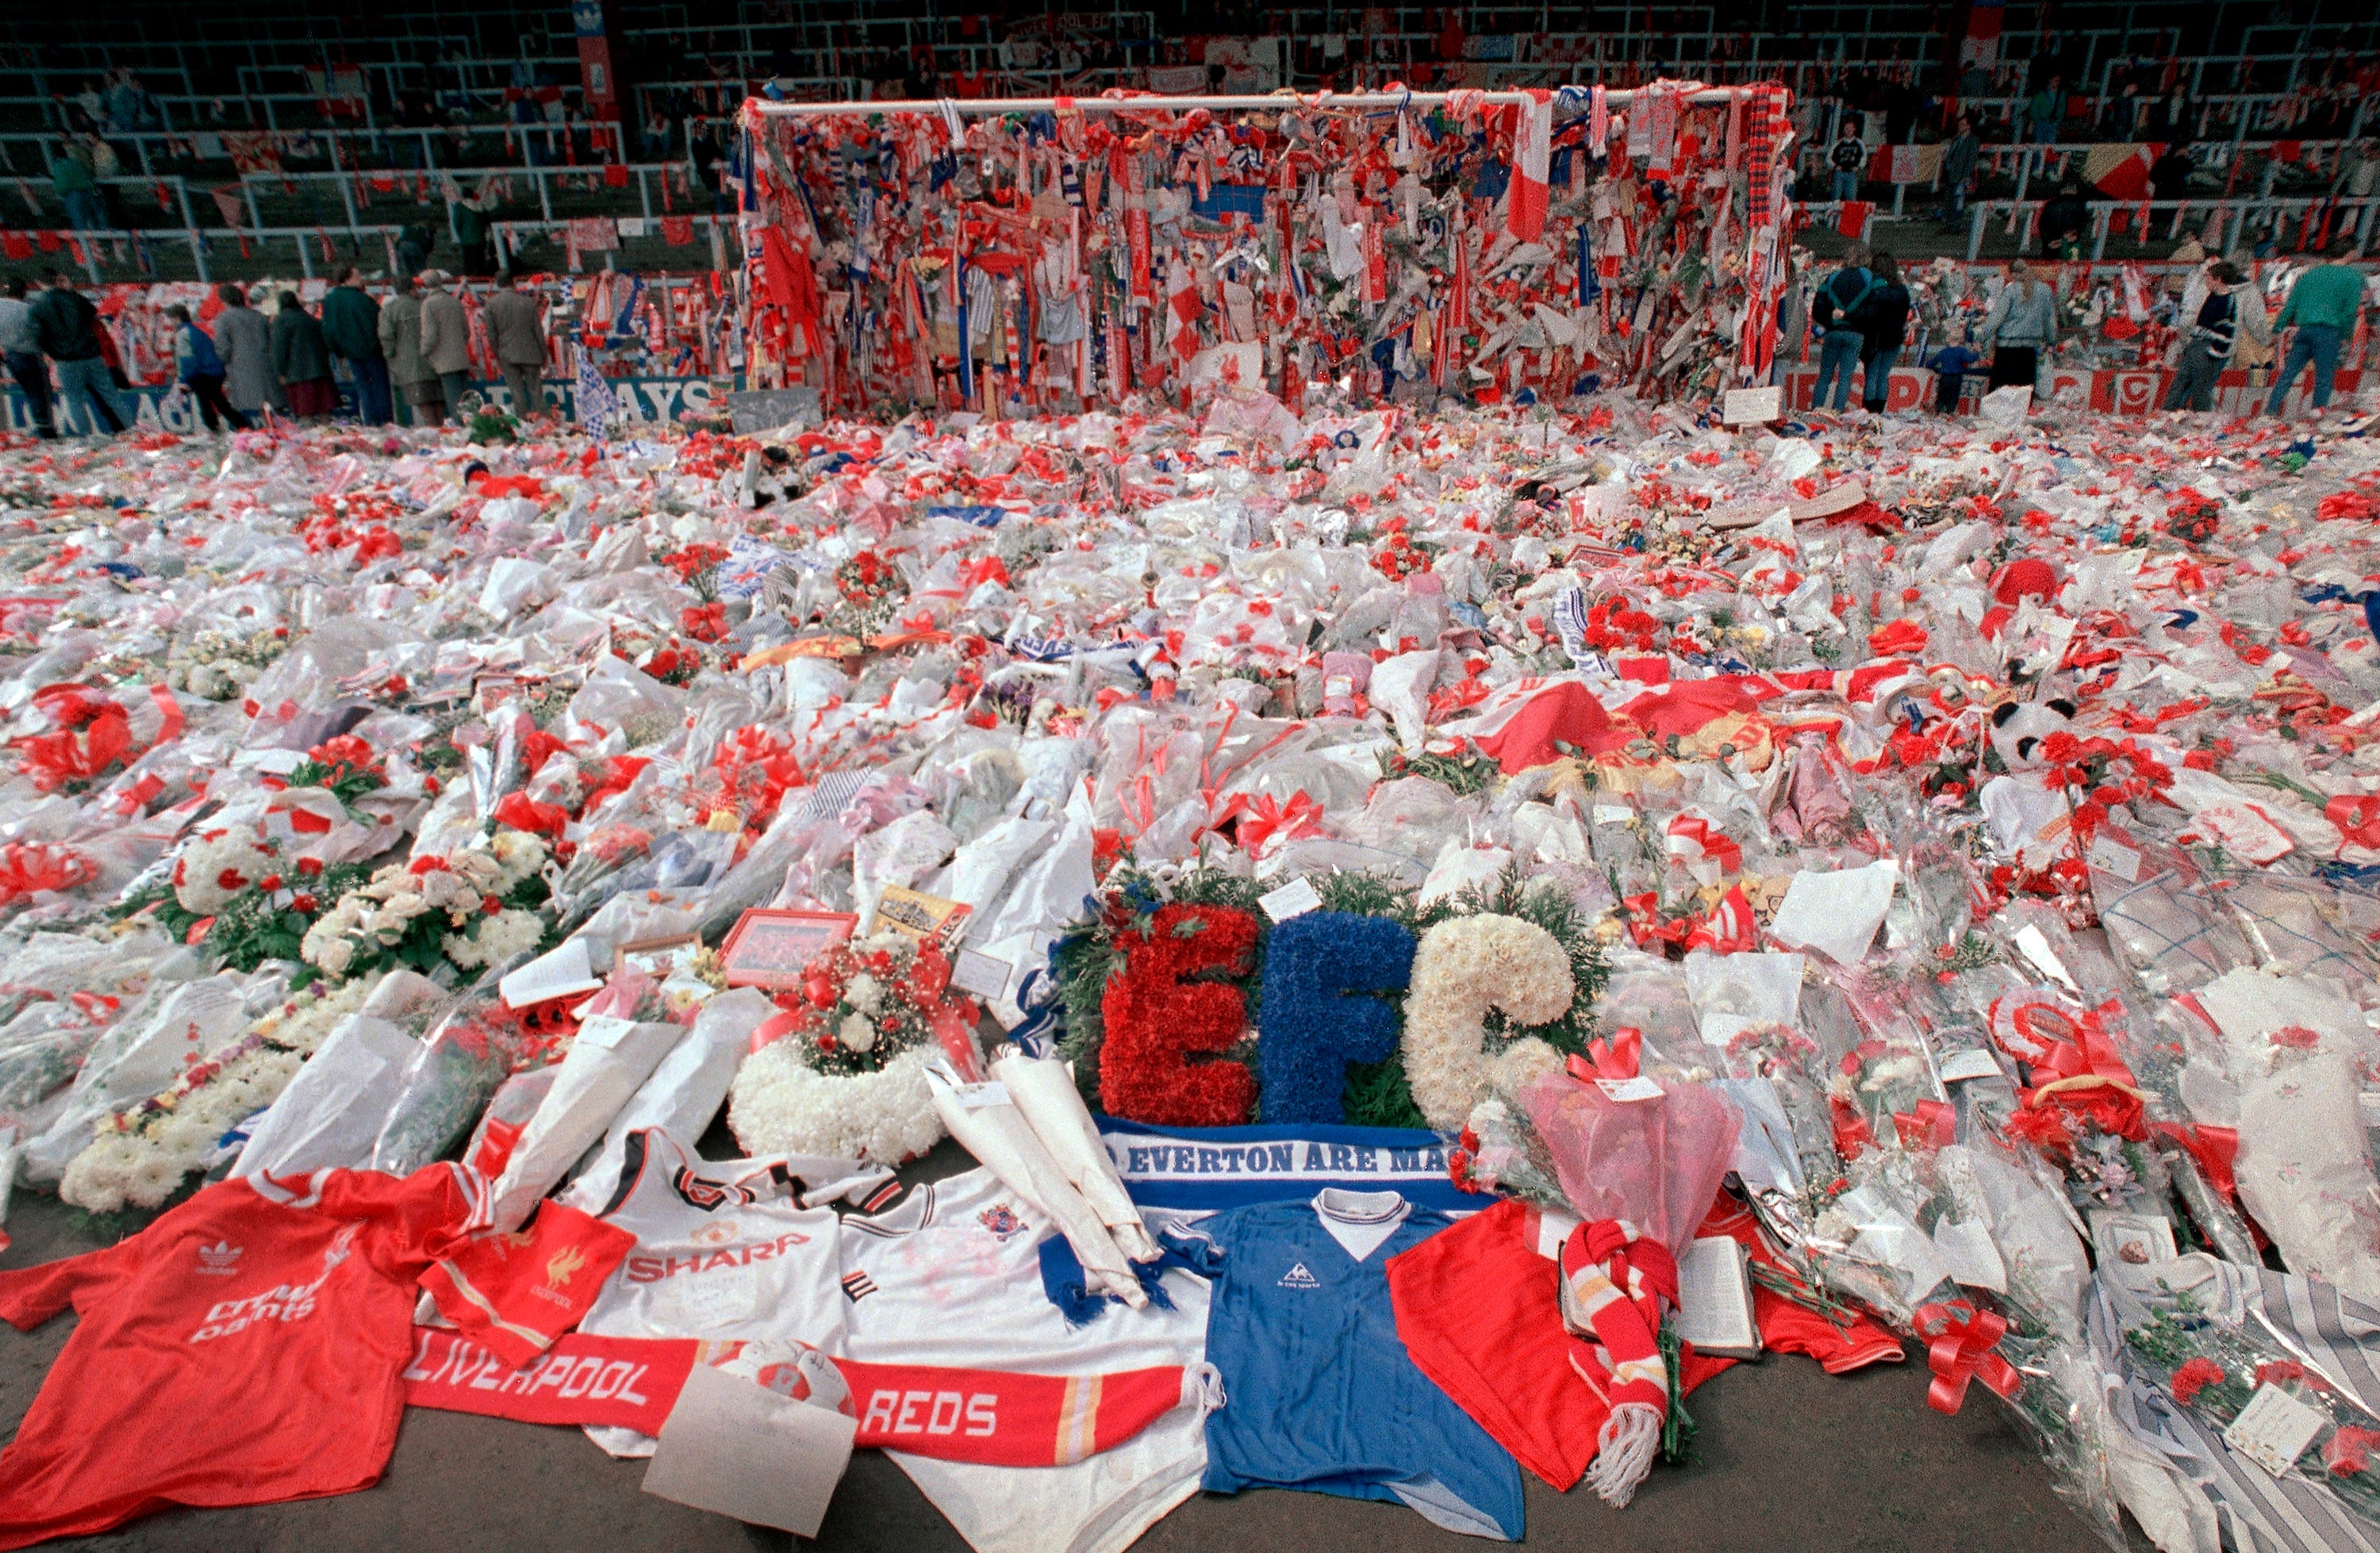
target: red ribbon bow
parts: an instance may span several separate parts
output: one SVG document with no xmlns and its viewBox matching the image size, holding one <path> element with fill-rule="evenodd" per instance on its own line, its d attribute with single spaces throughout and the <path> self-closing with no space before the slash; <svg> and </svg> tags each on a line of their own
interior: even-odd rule
<svg viewBox="0 0 2380 1553">
<path fill-rule="evenodd" d="M 1915 1313 L 1915 1330 L 1928 1341 L 1927 1359 L 1935 1377 L 1927 1393 L 1928 1405 L 1946 1414 L 1956 1414 L 1962 1404 L 1969 1381 L 1979 1379 L 2002 1399 L 2013 1397 L 2022 1383 L 2018 1370 L 1993 1351 L 2009 1328 L 2006 1319 L 1993 1313 L 1976 1311 L 1971 1302 L 1962 1299 L 1920 1306 Z"/>
<path fill-rule="evenodd" d="M 1903 1147 L 1912 1150 L 1948 1147 L 1956 1142 L 1955 1115 L 1950 1106 L 1941 1100 L 1918 1100 L 1908 1113 L 1894 1113 L 1892 1118 Z"/>
<path fill-rule="evenodd" d="M 1673 854 L 1686 856 L 1688 845 L 1698 855 L 1716 864 L 1723 873 L 1731 874 L 1741 870 L 1742 853 L 1740 844 L 1700 817 L 1682 814 L 1670 821 L 1666 832 L 1670 843 L 1668 849 Z"/>
<path fill-rule="evenodd" d="M 1872 653 L 1877 657 L 1889 657 L 1902 652 L 1918 653 L 1925 651 L 1929 640 L 1929 635 L 1924 626 L 1913 620 L 1904 618 L 1893 621 L 1869 634 L 1868 641 Z"/>
<path fill-rule="evenodd" d="M 1622 1081 L 1639 1076 L 1642 1032 L 1633 1026 L 1618 1028 L 1609 1041 L 1599 1038 L 1590 1041 L 1586 1053 L 1571 1055 L 1565 1063 L 1570 1074 L 1583 1082 Z"/>
<path fill-rule="evenodd" d="M 1655 944 L 1683 942 L 1694 926 L 1690 918 L 1664 919 L 1659 916 L 1658 893 L 1647 892 L 1622 898 L 1621 904 L 1628 915 L 1629 928 L 1637 948 L 1648 948 Z"/>
<path fill-rule="evenodd" d="M 1245 794 L 1233 795 L 1213 823 L 1213 829 L 1231 824 L 1238 843 L 1253 855 L 1261 855 L 1272 842 L 1288 842 L 1320 832 L 1323 809 L 1303 791 L 1292 795 L 1286 804 L 1268 794 L 1251 797 Z"/>
<path fill-rule="evenodd" d="M 2325 817 L 2339 830 L 2347 843 L 2380 850 L 2380 796 L 2350 795 L 2332 797 L 2325 807 Z"/>
<path fill-rule="evenodd" d="M 2105 1005 L 2085 1014 L 2077 1028 L 2077 1039 L 2051 1042 L 2046 1051 L 2032 1063 L 2034 1081 L 2037 1086 L 2051 1081 L 2088 1077 L 2115 1083 L 2137 1090 L 2139 1083 L 2117 1051 L 2104 1026 L 2103 1017 L 2108 1011 Z"/>
<path fill-rule="evenodd" d="M 66 846 L 36 842 L 12 843 L 0 849 L 0 903 L 12 904 L 40 892 L 72 889 L 98 876 L 98 867 L 87 856 Z"/>
<path fill-rule="evenodd" d="M 1704 949 L 1718 954 L 1747 952 L 1757 947 L 1756 917 L 1740 884 L 1733 886 L 1707 915 L 1694 919 L 1683 943 L 1687 950 Z"/>
<path fill-rule="evenodd" d="M 493 816 L 500 823 L 520 831 L 560 837 L 571 818 L 565 809 L 558 806 L 537 803 L 522 792 L 515 791 L 504 795 L 493 809 Z"/>
<path fill-rule="evenodd" d="M 2227 1203 L 2237 1206 L 2234 1167 L 2239 1143 L 2238 1129 L 2164 1121 L 2150 1123 L 2151 1131 L 2170 1140 L 2189 1153 L 2209 1183 Z"/>
</svg>

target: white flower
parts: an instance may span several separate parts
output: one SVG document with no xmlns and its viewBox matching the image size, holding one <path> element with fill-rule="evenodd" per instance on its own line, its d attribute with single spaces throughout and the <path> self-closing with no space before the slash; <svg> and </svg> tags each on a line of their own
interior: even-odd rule
<svg viewBox="0 0 2380 1553">
<path fill-rule="evenodd" d="M 873 1014 L 880 1010 L 883 992 L 881 984 L 866 972 L 855 976 L 847 982 L 844 991 L 845 1001 L 863 1013 Z"/>
<path fill-rule="evenodd" d="M 1891 1058 L 1876 1062 L 1866 1079 L 1861 1082 L 1860 1088 L 1871 1093 L 1893 1085 L 1912 1081 L 1925 1073 L 1923 1059 L 1912 1055 Z"/>
<path fill-rule="evenodd" d="M 443 874 L 432 873 L 431 880 L 444 879 L 455 890 L 467 890 L 474 895 L 485 892 L 495 883 L 504 871 L 502 864 L 489 852 L 475 849 L 450 855 L 449 868 Z"/>
<path fill-rule="evenodd" d="M 172 1098 L 172 1109 L 152 1113 L 145 1131 L 105 1131 L 69 1163 L 59 1186 L 64 1200 L 95 1212 L 113 1211 L 128 1204 L 153 1208 L 171 1195 L 187 1176 L 204 1168 L 223 1134 L 278 1098 L 310 1053 L 336 1025 L 361 1007 L 382 977 L 358 979 L 325 996 L 301 997 L 291 1013 L 278 1008 L 253 1022 L 245 1035 L 223 1054 L 223 1065 L 210 1079 L 183 1081 L 157 1098 Z"/>
<path fill-rule="evenodd" d="M 354 945 L 342 935 L 342 925 L 327 915 L 310 928 L 301 942 L 300 957 L 333 977 L 344 977 L 353 960 Z"/>
<path fill-rule="evenodd" d="M 874 1025 L 863 1013 L 854 1013 L 845 1016 L 837 1028 L 837 1038 L 842 1045 L 856 1053 L 867 1053 L 874 1049 L 878 1037 Z"/>
<path fill-rule="evenodd" d="M 204 916 L 220 910 L 237 893 L 277 870 L 274 854 L 260 844 L 252 832 L 242 830 L 200 836 L 186 844 L 174 870 L 175 895 L 184 909 Z"/>
<path fill-rule="evenodd" d="M 504 894 L 542 869 L 549 856 L 549 850 L 542 838 L 527 832 L 506 830 L 498 831 L 492 843 L 493 853 L 502 868 L 492 892 Z"/>
<path fill-rule="evenodd" d="M 70 1161 L 59 1183 L 59 1195 L 63 1201 L 94 1213 L 115 1212 L 123 1207 L 131 1169 L 145 1152 L 138 1139 L 128 1134 L 112 1134 L 101 1136 Z"/>
<path fill-rule="evenodd" d="M 482 918 L 475 940 L 456 933 L 442 937 L 441 949 L 458 967 L 472 968 L 497 964 L 536 945 L 544 931 L 541 919 L 534 913 L 514 910 L 505 910 Z"/>
</svg>

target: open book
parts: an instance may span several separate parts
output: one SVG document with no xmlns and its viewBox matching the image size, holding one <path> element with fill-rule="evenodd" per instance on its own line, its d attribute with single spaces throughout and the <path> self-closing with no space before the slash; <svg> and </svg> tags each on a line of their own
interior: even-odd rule
<svg viewBox="0 0 2380 1553">
<path fill-rule="evenodd" d="M 1748 1251 L 1738 1242 L 1729 1237 L 1704 1237 L 1694 1240 L 1678 1262 L 1681 1305 L 1675 1323 L 1680 1336 L 1698 1353 L 1714 1356 L 1750 1359 L 1759 1357 L 1764 1345 L 1755 1318 Z"/>
</svg>

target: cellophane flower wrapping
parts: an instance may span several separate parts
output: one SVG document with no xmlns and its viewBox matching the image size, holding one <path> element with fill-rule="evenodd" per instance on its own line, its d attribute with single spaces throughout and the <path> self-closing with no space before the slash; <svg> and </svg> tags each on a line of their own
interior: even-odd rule
<svg viewBox="0 0 2380 1553">
<path fill-rule="evenodd" d="M 497 1088 L 529 1051 L 529 1042 L 494 989 L 509 964 L 490 974 L 430 1031 L 404 1072 L 395 1077 L 396 1098 L 371 1151 L 370 1167 L 401 1177 L 437 1159 L 467 1137 Z"/>
<path fill-rule="evenodd" d="M 2091 1338 L 2102 1362 L 2128 1387 L 2155 1387 L 2154 1405 L 2180 1409 L 2209 1435 L 2220 1437 L 2264 1386 L 2277 1386 L 2321 1419 L 2315 1434 L 2291 1464 L 2288 1483 L 2326 1497 L 2368 1536 L 2380 1522 L 2380 1396 L 2368 1382 L 2380 1353 L 2380 1309 L 2317 1280 L 2231 1266 L 2204 1254 L 2145 1268 L 2111 1264 L 2095 1280 Z M 2233 1459 L 2234 1470 L 2262 1472 Z"/>
<path fill-rule="evenodd" d="M 1552 1159 L 1557 1178 L 1572 1208 L 1586 1220 L 1622 1219 L 1679 1254 L 1704 1219 L 1729 1166 L 1739 1123 L 1725 1098 L 1705 1086 L 1688 1083 L 1656 1086 L 1650 1080 L 1585 1082 L 1564 1074 L 1543 1075 L 1522 1086 L 1519 1102 Z"/>
<path fill-rule="evenodd" d="M 2357 1100 L 2374 1072 L 2374 1042 L 2363 1016 L 2339 981 L 2311 976 L 2284 976 L 2238 969 L 2201 988 L 2196 1001 L 2221 1034 L 2226 1062 L 2222 1074 L 2201 1072 L 2190 1093 L 2204 1111 L 2198 1121 L 2238 1127 L 2237 1174 L 2241 1203 L 2273 1238 L 2290 1269 L 2334 1283 L 2347 1292 L 2380 1301 L 2380 1185 L 2375 1183 L 2371 1144 Z"/>
</svg>

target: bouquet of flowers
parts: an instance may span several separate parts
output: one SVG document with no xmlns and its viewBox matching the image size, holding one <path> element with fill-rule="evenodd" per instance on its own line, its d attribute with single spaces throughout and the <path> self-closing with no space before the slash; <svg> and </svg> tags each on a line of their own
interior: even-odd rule
<svg viewBox="0 0 2380 1553">
<path fill-rule="evenodd" d="M 674 634 L 663 637 L 643 626 L 624 626 L 615 630 L 614 651 L 641 672 L 664 684 L 678 687 L 690 684 L 704 666 L 704 659 L 698 645 L 687 645 Z"/>
<path fill-rule="evenodd" d="M 352 735 L 338 735 L 309 750 L 308 758 L 290 772 L 284 784 L 290 788 L 319 788 L 332 793 L 350 807 L 362 796 L 389 785 L 387 770 L 369 742 Z"/>
<path fill-rule="evenodd" d="M 230 969 L 250 972 L 269 959 L 298 960 L 303 940 L 330 903 L 368 878 L 369 867 L 355 864 L 325 865 L 315 857 L 285 857 L 250 824 L 203 831 L 185 843 L 163 881 L 132 891 L 110 910 L 116 918 L 152 920 L 179 942 L 202 947 Z"/>
<path fill-rule="evenodd" d="M 225 1136 L 243 1120 L 272 1103 L 326 1037 L 376 990 L 381 977 L 362 977 L 333 990 L 303 989 L 255 1022 L 242 1037 L 210 1055 L 197 1056 L 170 1087 L 96 1122 L 94 1141 L 69 1163 L 57 1188 L 62 1200 L 99 1214 L 126 1207 L 157 1208 L 192 1174 L 205 1169 Z"/>
<path fill-rule="evenodd" d="M 1524 1115 L 1518 1115 L 1503 1099 L 1491 1098 L 1475 1106 L 1447 1156 L 1450 1178 L 1458 1188 L 1470 1193 L 1502 1193 L 1520 1197 L 1540 1207 L 1573 1213 L 1561 1188 L 1553 1157 Z"/>
<path fill-rule="evenodd" d="M 239 698 L 262 671 L 281 657 L 290 644 L 286 626 L 276 626 L 239 635 L 212 627 L 199 630 L 168 649 L 164 676 L 167 686 L 215 702 Z"/>
<path fill-rule="evenodd" d="M 1831 986 L 1813 989 L 1806 1013 L 1834 1070 L 1829 1087 L 1837 1151 L 1846 1160 L 1884 1139 L 1898 1136 L 1909 1144 L 1947 1142 L 1949 1113 L 1945 1095 L 1929 1061 L 1925 1038 L 1941 1010 L 1929 981 L 1899 978 L 1889 970 L 1844 971 Z"/>
<path fill-rule="evenodd" d="M 334 979 L 402 965 L 428 974 L 445 962 L 466 970 L 490 966 L 538 947 L 546 933 L 546 920 L 528 899 L 542 899 L 546 846 L 540 838 L 520 831 L 500 831 L 490 846 L 390 864 L 374 872 L 368 882 L 346 893 L 305 932 L 299 948 L 303 960 Z"/>
<path fill-rule="evenodd" d="M 1797 1165 L 1806 1185 L 1821 1184 L 1834 1179 L 1838 1167 L 1830 1107 L 1830 1083 L 1819 1044 L 1794 1025 L 1776 1023 L 1746 1024 L 1728 1039 L 1722 1049 L 1728 1076 L 1734 1086 L 1765 1080 L 1790 1124 Z"/>
<path fill-rule="evenodd" d="M 2079 847 L 2087 848 L 2094 835 L 2117 807 L 2146 800 L 2171 804 L 2165 795 L 2174 783 L 2174 772 L 2132 737 L 2118 741 L 2096 735 L 2082 737 L 2062 731 L 2049 734 L 2042 742 L 2046 781 L 2065 790 L 2071 805 L 2073 831 Z"/>
<path fill-rule="evenodd" d="M 1988 1005 L 1987 1017 L 1994 1043 L 2020 1063 L 2030 1082 L 2018 1110 L 2004 1120 L 2000 1129 L 2007 1137 L 2030 1144 L 2066 1173 L 2070 1193 L 2078 1206 L 2122 1208 L 2147 1194 L 2162 1199 L 2163 1166 L 2149 1144 L 2144 1093 L 2116 1049 L 2126 1013 L 2118 1001 L 2086 1011 L 2043 986 L 2002 995 Z"/>
<path fill-rule="evenodd" d="M 730 1124 L 747 1151 L 845 1155 L 890 1164 L 921 1154 L 941 1136 L 943 1130 L 925 1079 L 926 1063 L 947 1049 L 971 1050 L 976 1007 L 949 992 L 950 964 L 940 949 L 891 930 L 834 947 L 808 966 L 801 989 L 779 996 L 780 1013 L 755 1031 L 755 1049 L 738 1074 L 731 1094 Z"/>
<path fill-rule="evenodd" d="M 717 599 L 719 568 L 730 554 L 724 546 L 705 542 L 693 542 L 674 550 L 661 552 L 653 557 L 706 604 Z"/>
<path fill-rule="evenodd" d="M 900 569 L 872 551 L 862 549 L 836 570 L 834 580 L 839 599 L 827 612 L 825 623 L 829 628 L 864 639 L 880 633 L 892 621 L 905 592 Z"/>
<path fill-rule="evenodd" d="M 2287 1475 L 2337 1496 L 2350 1515 L 2380 1525 L 2380 1476 L 2371 1461 L 2380 1439 L 2372 1408 L 2378 1400 L 2355 1394 L 2349 1376 L 2313 1362 L 2322 1340 L 2302 1349 L 2284 1341 L 2265 1310 L 2272 1282 L 2299 1286 L 2288 1307 L 2313 1309 L 2319 1286 L 2295 1277 L 2242 1273 L 2200 1253 L 2152 1268 L 2101 1272 L 2104 1305 L 2117 1316 L 2127 1359 L 2205 1428 L 2219 1435 L 2236 1422 L 2260 1389 L 2273 1386 L 2320 1418 L 2313 1436 L 2286 1467 Z M 2350 1337 L 2327 1340 L 2356 1344 L 2368 1365 L 2370 1348 Z M 2350 1313 L 2346 1332 L 2363 1330 Z"/>
<path fill-rule="evenodd" d="M 373 1147 L 370 1168 L 405 1176 L 442 1157 L 468 1133 L 506 1075 L 551 1055 L 551 1043 L 530 1034 L 494 990 L 494 969 L 482 975 L 479 989 L 439 1020 L 396 1080 L 398 1095 Z"/>
</svg>

